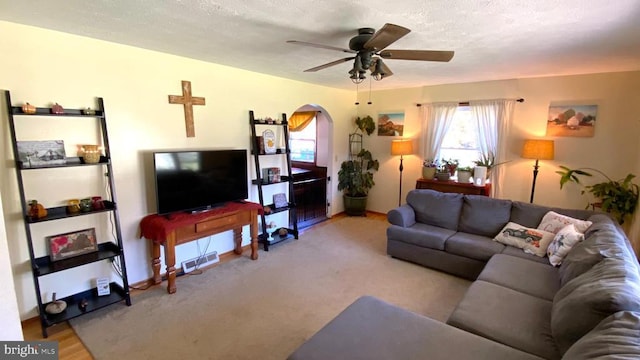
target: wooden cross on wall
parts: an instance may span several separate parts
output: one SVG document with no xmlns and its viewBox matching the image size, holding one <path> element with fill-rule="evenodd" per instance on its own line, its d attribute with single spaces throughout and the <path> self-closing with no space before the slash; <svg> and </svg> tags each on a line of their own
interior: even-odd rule
<svg viewBox="0 0 640 360">
<path fill-rule="evenodd" d="M 182 96 L 174 95 L 169 95 L 168 98 L 170 104 L 181 104 L 184 106 L 185 120 L 186 131 L 187 137 L 195 137 L 195 129 L 193 117 L 193 105 L 205 105 L 205 97 L 192 97 L 191 88 L 191 82 L 182 80 Z"/>
</svg>

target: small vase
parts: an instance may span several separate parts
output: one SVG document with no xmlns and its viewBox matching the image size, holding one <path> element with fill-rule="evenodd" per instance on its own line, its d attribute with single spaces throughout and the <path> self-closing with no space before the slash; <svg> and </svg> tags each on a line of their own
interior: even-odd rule
<svg viewBox="0 0 640 360">
<path fill-rule="evenodd" d="M 82 146 L 83 152 L 83 159 L 85 163 L 94 164 L 99 162 L 101 154 L 98 145 L 84 145 Z"/>
<path fill-rule="evenodd" d="M 457 175 L 458 179 L 458 183 L 469 183 L 469 181 L 471 177 L 471 172 L 469 171 L 458 171 Z"/>
<path fill-rule="evenodd" d="M 425 179 L 433 179 L 435 176 L 436 172 L 436 168 L 434 167 L 423 167 L 422 170 L 422 177 Z"/>
<path fill-rule="evenodd" d="M 437 172 L 435 175 L 436 179 L 440 181 L 448 181 L 450 178 L 450 173 L 447 171 L 443 172 Z"/>
</svg>

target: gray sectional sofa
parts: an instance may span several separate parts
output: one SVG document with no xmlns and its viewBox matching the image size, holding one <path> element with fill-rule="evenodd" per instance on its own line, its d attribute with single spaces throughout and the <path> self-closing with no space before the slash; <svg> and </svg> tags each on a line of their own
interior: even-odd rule
<svg viewBox="0 0 640 360">
<path fill-rule="evenodd" d="M 288 359 L 500 359 L 640 359 L 640 266 L 627 238 L 619 226 L 608 215 L 588 211 L 556 209 L 525 203 L 479 196 L 441 193 L 431 190 L 412 190 L 407 197 L 407 204 L 388 212 L 387 251 L 391 256 L 474 280 L 464 297 L 444 324 L 365 295 L 352 304 L 295 351 Z M 548 258 L 525 253 L 522 249 L 498 243 L 493 239 L 509 221 L 531 228 L 536 228 L 549 210 L 593 223 L 584 231 L 584 240 L 574 245 L 558 267 L 551 266 Z"/>
</svg>

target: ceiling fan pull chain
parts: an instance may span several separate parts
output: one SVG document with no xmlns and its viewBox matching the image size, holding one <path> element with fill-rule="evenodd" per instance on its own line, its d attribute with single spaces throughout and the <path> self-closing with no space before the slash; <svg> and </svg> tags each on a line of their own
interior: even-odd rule
<svg viewBox="0 0 640 360">
<path fill-rule="evenodd" d="M 371 99 L 371 82 L 372 84 L 371 78 L 373 77 L 369 77 L 369 90 L 368 103 L 366 104 L 370 105 L 372 104 Z"/>
<path fill-rule="evenodd" d="M 358 83 L 356 83 L 356 100 L 355 105 L 359 105 L 358 96 Z"/>
</svg>

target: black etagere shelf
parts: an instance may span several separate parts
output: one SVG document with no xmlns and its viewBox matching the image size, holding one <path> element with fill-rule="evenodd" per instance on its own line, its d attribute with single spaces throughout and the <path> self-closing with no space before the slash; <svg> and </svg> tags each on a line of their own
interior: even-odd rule
<svg viewBox="0 0 640 360">
<path fill-rule="evenodd" d="M 290 154 L 288 125 L 286 114 L 282 113 L 282 121 L 256 119 L 253 111 L 249 111 L 249 118 L 251 130 L 251 153 L 254 159 L 256 178 L 252 180 L 252 184 L 257 186 L 260 205 L 272 209 L 269 213 L 261 212 L 261 231 L 258 237 L 265 251 L 269 251 L 269 246 L 289 239 L 298 239 L 298 229 L 293 183 Z M 261 149 L 256 126 L 274 126 L 283 133 L 284 148 L 277 148 L 275 152 L 268 154 L 258 150 Z M 284 157 L 286 166 L 287 173 L 280 176 L 280 180 L 270 182 L 262 176 L 260 161 L 261 156 L 279 156 Z M 263 187 L 277 184 L 286 184 L 288 201 L 287 206 L 278 208 L 273 204 L 265 204 L 263 191 Z M 270 232 L 268 231 L 266 218 L 271 215 L 289 211 L 289 223 L 287 228 L 287 235 L 283 236 L 279 235 L 277 230 Z M 273 238 L 269 241 L 269 234 Z"/>
<path fill-rule="evenodd" d="M 25 233 L 28 247 L 39 314 L 43 337 L 47 337 L 47 329 L 51 326 L 113 304 L 124 302 L 131 305 L 120 224 L 115 190 L 103 98 L 97 98 L 97 105 L 95 109 L 64 109 L 61 114 L 52 113 L 50 108 L 37 107 L 34 114 L 24 113 L 21 106 L 12 106 L 10 91 L 4 91 L 5 96 L 18 184 L 18 188 L 24 217 Z M 83 118 L 99 122 L 103 150 L 104 154 L 97 163 L 85 163 L 82 158 L 66 158 L 66 163 L 42 166 L 26 166 L 19 158 L 15 121 L 15 117 L 25 118 L 38 116 Z M 110 198 L 102 201 L 104 207 L 84 212 L 69 212 L 66 206 L 61 206 L 46 208 L 47 215 L 40 218 L 31 217 L 22 175 L 23 171 L 41 170 L 53 172 L 47 176 L 55 176 L 55 169 L 79 167 L 100 166 L 107 168 L 104 175 L 108 178 L 108 194 Z M 113 241 L 105 241 L 97 243 L 97 251 L 54 261 L 48 256 L 36 256 L 31 231 L 31 226 L 57 220 L 89 215 L 108 212 L 112 221 L 114 237 Z M 40 287 L 40 277 L 101 261 L 117 261 L 119 266 L 117 271 L 121 277 L 122 285 L 115 282 L 110 283 L 110 295 L 99 296 L 96 287 L 59 299 L 67 303 L 66 309 L 58 314 L 49 314 L 44 310 L 49 303 L 44 303 Z"/>
</svg>

